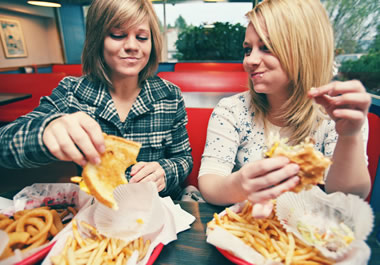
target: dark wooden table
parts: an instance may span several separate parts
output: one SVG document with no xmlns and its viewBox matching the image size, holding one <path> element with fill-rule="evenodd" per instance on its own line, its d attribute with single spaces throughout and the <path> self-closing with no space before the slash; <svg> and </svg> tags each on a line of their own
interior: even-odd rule
<svg viewBox="0 0 380 265">
<path fill-rule="evenodd" d="M 374 212 L 375 216 L 375 221 L 373 230 L 369 237 L 367 241 L 367 243 L 371 249 L 371 258 L 369 264 L 372 265 L 379 265 L 380 263 L 380 212 Z M 376 236 L 377 234 L 377 238 L 376 240 Z"/>
<path fill-rule="evenodd" d="M 0 106 L 3 105 L 9 104 L 15 102 L 29 98 L 33 97 L 32 96 L 32 94 L 16 93 L 0 93 Z"/>
<path fill-rule="evenodd" d="M 171 264 L 186 265 L 205 264 L 216 265 L 233 264 L 217 251 L 215 247 L 206 242 L 206 236 L 205 232 L 207 227 L 207 223 L 212 219 L 215 212 L 219 212 L 223 210 L 223 207 L 217 207 L 206 203 L 186 202 L 182 201 L 176 203 L 179 203 L 182 209 L 193 215 L 196 219 L 189 230 L 187 230 L 178 234 L 178 239 L 165 246 L 154 264 L 160 264 L 164 265 Z"/>
</svg>

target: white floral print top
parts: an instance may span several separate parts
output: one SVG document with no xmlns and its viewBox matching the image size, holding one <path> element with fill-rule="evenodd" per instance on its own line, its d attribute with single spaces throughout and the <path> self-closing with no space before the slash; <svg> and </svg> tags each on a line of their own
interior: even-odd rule
<svg viewBox="0 0 380 265">
<path fill-rule="evenodd" d="M 267 127 L 267 132 L 265 132 L 263 123 L 253 122 L 254 113 L 250 109 L 250 95 L 248 91 L 229 97 L 223 98 L 214 109 L 209 121 L 207 133 L 207 138 L 201 164 L 199 175 L 212 174 L 226 176 L 240 169 L 244 164 L 261 159 L 266 149 L 266 136 L 270 132 L 279 133 L 281 137 L 289 137 L 289 132 L 284 128 L 278 127 L 268 122 Z M 312 131 L 311 136 L 315 141 L 315 148 L 323 153 L 326 157 L 332 157 L 334 151 L 338 136 L 335 130 L 335 122 L 332 120 L 323 120 L 317 130 Z M 368 136 L 368 121 L 366 121 L 362 129 L 364 149 L 366 151 Z"/>
</svg>

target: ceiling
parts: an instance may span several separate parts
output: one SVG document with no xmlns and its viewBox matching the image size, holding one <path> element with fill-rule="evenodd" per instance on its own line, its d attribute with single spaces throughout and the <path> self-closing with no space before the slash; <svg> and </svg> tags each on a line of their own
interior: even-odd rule
<svg viewBox="0 0 380 265">
<path fill-rule="evenodd" d="M 90 4 L 92 0 L 58 0 L 63 4 L 73 4 L 84 5 L 88 5 Z M 166 0 L 166 3 L 170 3 L 171 4 L 187 2 L 201 1 L 203 0 Z M 225 0 L 225 1 L 230 2 L 252 2 L 252 0 Z M 161 3 L 164 1 L 162 0 L 153 0 L 154 3 Z M 215 2 L 221 1 L 219 0 L 215 0 Z M 212 3 L 212 0 L 211 1 Z M 254 1 L 256 0 L 253 0 Z"/>
<path fill-rule="evenodd" d="M 85 5 L 89 5 L 91 2 L 91 0 L 60 0 L 59 2 L 63 4 L 72 4 Z"/>
</svg>

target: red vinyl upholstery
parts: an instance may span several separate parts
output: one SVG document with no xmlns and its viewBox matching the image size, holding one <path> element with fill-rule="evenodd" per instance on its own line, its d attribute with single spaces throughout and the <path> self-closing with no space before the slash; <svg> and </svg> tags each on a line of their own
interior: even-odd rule
<svg viewBox="0 0 380 265">
<path fill-rule="evenodd" d="M 187 108 L 188 122 L 187 127 L 189 138 L 190 143 L 192 150 L 193 164 L 193 168 L 185 183 L 185 186 L 189 185 L 193 185 L 198 187 L 198 176 L 201 160 L 206 140 L 207 132 L 208 121 L 213 109 L 209 108 Z"/>
<path fill-rule="evenodd" d="M 371 177 L 371 181 L 372 185 L 373 186 L 375 179 L 379 161 L 380 155 L 380 117 L 378 116 L 374 113 L 368 113 L 369 131 L 369 136 L 367 145 L 368 165 L 368 169 Z M 369 201 L 371 197 L 372 192 L 371 188 L 371 192 L 367 198 L 367 201 Z"/>
<path fill-rule="evenodd" d="M 39 104 L 40 97 L 50 95 L 53 89 L 57 87 L 58 83 L 65 77 L 65 73 L 37 73 L 33 74 L 0 74 L 0 92 L 9 93 L 25 93 L 32 94 L 32 97 L 21 101 L 1 106 L 0 107 L 0 122 L 10 122 L 16 119 L 20 116 L 28 113 L 38 106 Z"/>
<path fill-rule="evenodd" d="M 156 75 L 169 81 L 180 87 L 182 92 L 242 92 L 248 90 L 248 74 L 245 72 L 161 72 Z"/>
<path fill-rule="evenodd" d="M 212 71 L 231 72 L 244 72 L 243 64 L 241 63 L 220 63 L 206 62 L 202 63 L 196 62 L 178 62 L 180 63 L 176 63 L 174 67 L 174 71 L 178 72 L 181 71 Z"/>
<path fill-rule="evenodd" d="M 74 76 L 78 77 L 82 76 L 82 65 L 80 64 L 56 64 L 52 66 L 52 72 L 57 73 L 64 73 L 68 76 Z"/>
</svg>

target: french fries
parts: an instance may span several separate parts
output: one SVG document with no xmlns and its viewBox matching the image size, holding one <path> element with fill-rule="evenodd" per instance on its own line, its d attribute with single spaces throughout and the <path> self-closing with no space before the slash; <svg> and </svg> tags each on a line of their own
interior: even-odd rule
<svg viewBox="0 0 380 265">
<path fill-rule="evenodd" d="M 51 257 L 51 260 L 54 265 L 79 265 L 84 264 L 91 265 L 110 264 L 117 265 L 126 264 L 127 260 L 131 257 L 134 251 L 138 251 L 138 261 L 142 260 L 146 255 L 150 245 L 150 240 L 144 241 L 142 237 L 140 237 L 130 242 L 126 242 L 122 240 L 105 237 L 99 234 L 95 227 L 87 223 L 82 221 L 79 226 L 75 218 L 72 222 L 73 235 L 70 235 L 67 239 L 63 250 L 59 255 Z M 91 236 L 86 238 L 82 237 L 78 227 L 80 227 Z"/>
<path fill-rule="evenodd" d="M 208 228 L 212 229 L 219 226 L 241 239 L 244 243 L 250 246 L 257 252 L 266 258 L 271 260 L 281 262 L 287 265 L 306 264 L 323 264 L 327 265 L 335 263 L 333 260 L 323 257 L 321 253 L 315 248 L 305 244 L 291 233 L 286 232 L 276 217 L 273 210 L 271 216 L 265 219 L 256 219 L 252 217 L 252 204 L 247 202 L 240 213 L 236 213 L 226 207 L 226 214 L 220 217 L 215 212 L 213 220 L 208 223 Z"/>
</svg>

